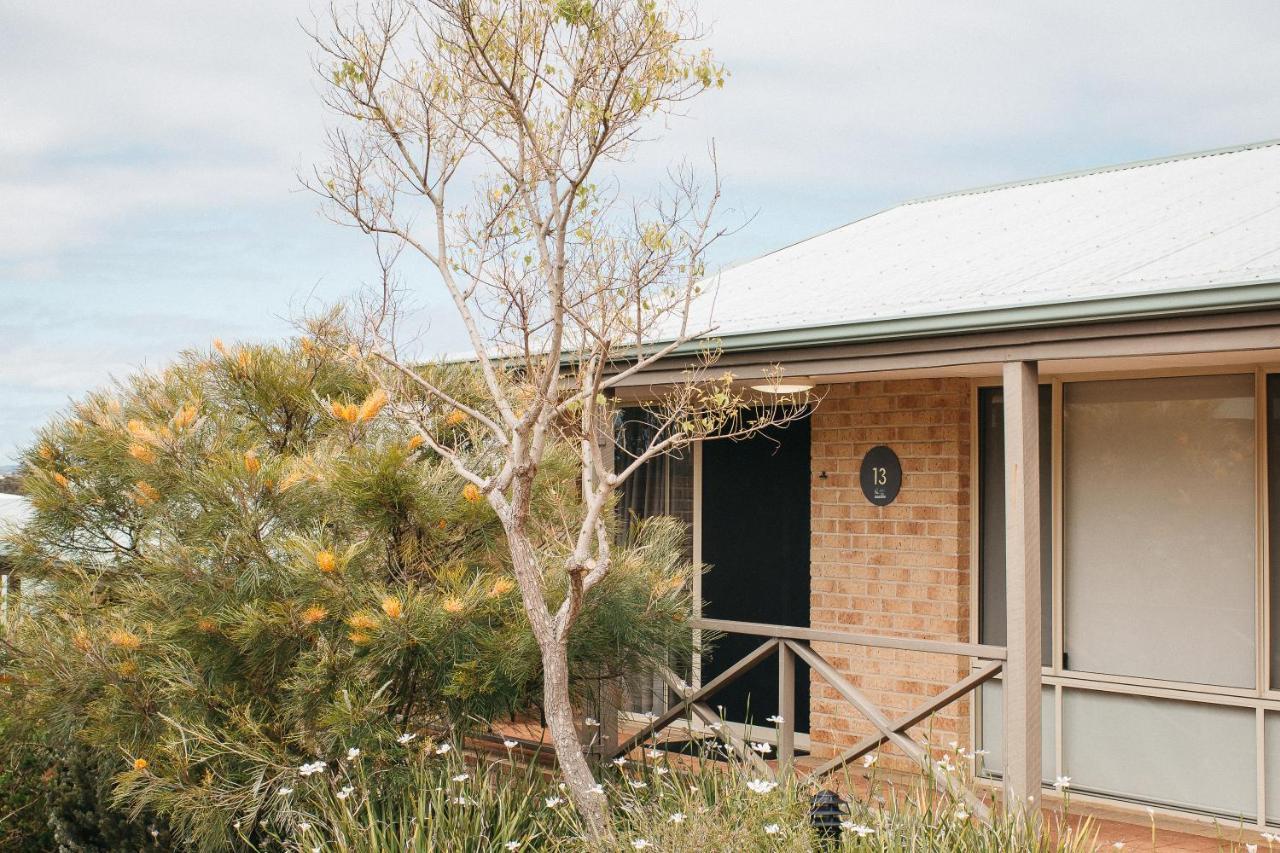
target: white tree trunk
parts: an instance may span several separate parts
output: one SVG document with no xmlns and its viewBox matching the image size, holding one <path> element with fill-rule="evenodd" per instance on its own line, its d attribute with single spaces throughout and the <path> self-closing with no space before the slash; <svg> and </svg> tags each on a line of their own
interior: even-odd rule
<svg viewBox="0 0 1280 853">
<path fill-rule="evenodd" d="M 544 711 L 560 769 L 571 799 L 583 818 L 593 841 L 602 842 L 611 836 L 611 823 L 607 814 L 605 797 L 596 792 L 596 782 L 581 746 L 575 724 L 570 691 L 566 644 L 551 637 L 549 644 L 541 642 L 544 685 L 543 695 Z"/>
</svg>

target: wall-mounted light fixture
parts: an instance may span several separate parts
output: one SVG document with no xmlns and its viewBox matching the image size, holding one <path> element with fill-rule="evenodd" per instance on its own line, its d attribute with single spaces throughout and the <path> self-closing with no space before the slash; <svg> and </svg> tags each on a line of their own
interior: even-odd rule
<svg viewBox="0 0 1280 853">
<path fill-rule="evenodd" d="M 796 394 L 806 392 L 813 389 L 815 383 L 807 377 L 778 376 L 767 377 L 753 383 L 749 387 L 753 390 L 776 395 Z"/>
</svg>

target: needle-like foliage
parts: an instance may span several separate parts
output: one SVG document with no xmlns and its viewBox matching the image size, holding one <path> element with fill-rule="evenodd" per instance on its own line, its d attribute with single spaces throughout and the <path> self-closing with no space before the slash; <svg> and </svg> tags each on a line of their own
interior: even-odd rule
<svg viewBox="0 0 1280 853">
<path fill-rule="evenodd" d="M 201 849 L 223 849 L 255 838 L 304 764 L 393 743 L 406 732 L 456 733 L 508 713 L 535 712 L 542 693 L 539 650 L 525 617 L 501 526 L 490 506 L 446 462 L 382 410 L 386 399 L 347 352 L 319 343 L 321 334 L 282 346 L 226 347 L 186 355 L 163 373 L 135 376 L 110 391 L 90 395 L 47 428 L 25 458 L 25 486 L 35 517 L 10 543 L 22 586 L 22 616 L 5 649 L 3 690 L 11 712 L 42 723 L 56 737 L 80 738 L 118 767 L 117 792 L 127 804 L 165 813 L 188 842 Z M 595 587 L 570 648 L 577 694 L 583 696 L 601 679 L 640 669 L 689 643 L 686 565 L 675 525 L 653 522 L 620 551 L 610 578 Z M 563 528 L 583 515 L 573 448 L 547 453 L 530 504 L 540 548 L 563 548 Z M 476 411 L 486 406 L 470 367 L 434 368 L 434 378 Z M 465 453 L 473 425 L 460 411 L 443 415 L 441 427 Z M 547 576 L 549 606 L 566 593 L 566 577 Z"/>
</svg>

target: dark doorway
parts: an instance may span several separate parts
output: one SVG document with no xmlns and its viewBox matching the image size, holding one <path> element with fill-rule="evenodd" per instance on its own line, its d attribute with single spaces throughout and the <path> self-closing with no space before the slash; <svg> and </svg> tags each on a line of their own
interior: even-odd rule
<svg viewBox="0 0 1280 853">
<path fill-rule="evenodd" d="M 711 568 L 702 578 L 703 615 L 711 618 L 808 627 L 810 608 L 810 422 L 802 419 L 782 429 L 771 429 L 746 441 L 707 441 L 702 446 L 701 557 Z M 772 726 L 765 720 L 778 712 L 776 658 L 769 658 L 708 700 L 711 706 L 723 706 L 726 720 Z M 727 634 L 703 660 L 702 679 L 706 683 L 764 641 L 759 637 Z M 795 730 L 809 731 L 809 668 L 797 661 Z"/>
</svg>

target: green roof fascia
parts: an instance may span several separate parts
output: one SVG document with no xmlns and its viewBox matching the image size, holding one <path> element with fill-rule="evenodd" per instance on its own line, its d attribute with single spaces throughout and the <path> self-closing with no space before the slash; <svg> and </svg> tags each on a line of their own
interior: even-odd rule
<svg viewBox="0 0 1280 853">
<path fill-rule="evenodd" d="M 721 352 L 747 352 L 1011 330 L 1083 323 L 1154 318 L 1280 307 L 1280 282 L 1268 281 L 1188 290 L 1077 300 L 1073 301 L 875 320 L 724 335 L 691 341 L 676 350 L 680 354 L 705 350 L 709 339 L 717 341 Z"/>
</svg>

